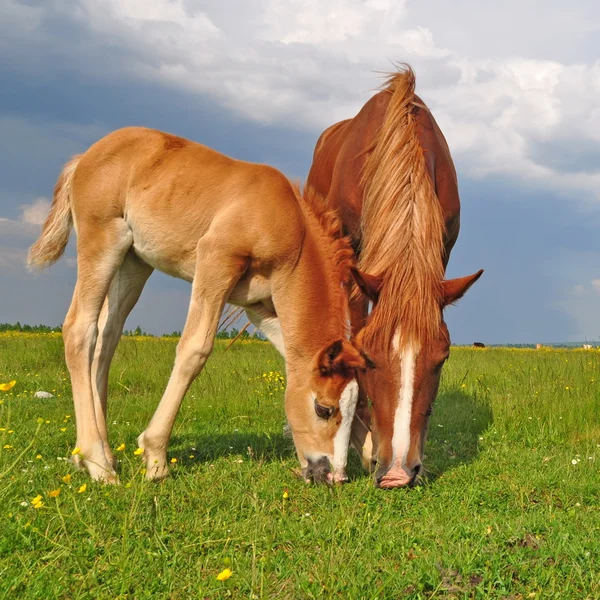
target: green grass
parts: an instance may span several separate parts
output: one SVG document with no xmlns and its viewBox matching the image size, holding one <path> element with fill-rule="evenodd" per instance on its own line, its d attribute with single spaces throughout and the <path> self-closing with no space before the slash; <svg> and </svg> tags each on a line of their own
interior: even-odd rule
<svg viewBox="0 0 600 600">
<path fill-rule="evenodd" d="M 307 486 L 293 475 L 297 464 L 291 442 L 281 435 L 284 421 L 281 385 L 282 361 L 269 345 L 258 342 L 234 345 L 227 353 L 221 341 L 185 400 L 174 430 L 169 456 L 177 459 L 170 478 L 161 484 L 146 483 L 135 451 L 137 434 L 144 429 L 158 401 L 173 362 L 175 340 L 124 338 L 111 371 L 109 423 L 112 446 L 127 445 L 120 453 L 120 487 L 97 485 L 65 462 L 75 442 L 71 393 L 59 335 L 0 334 L 0 382 L 16 379 L 18 384 L 0 397 L 0 598 L 344 598 L 600 598 L 600 421 L 599 352 L 453 349 L 435 406 L 426 453 L 424 484 L 412 490 L 377 491 L 352 456 L 349 485 L 334 488 Z M 31 397 L 37 389 L 54 391 L 56 397 L 45 401 Z M 228 566 L 234 575 L 221 583 L 215 576 Z M 31 499 L 42 494 L 43 507 L 34 509 Z M 47 492 L 60 488 L 60 496 L 52 499 Z M 60 478 L 72 474 L 70 485 Z"/>
</svg>

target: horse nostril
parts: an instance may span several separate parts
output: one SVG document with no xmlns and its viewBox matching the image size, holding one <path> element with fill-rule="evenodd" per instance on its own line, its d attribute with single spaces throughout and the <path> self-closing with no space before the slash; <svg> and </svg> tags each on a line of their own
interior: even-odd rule
<svg viewBox="0 0 600 600">
<path fill-rule="evenodd" d="M 419 464 L 414 467 L 414 477 L 416 478 L 418 475 L 421 469 L 421 465 Z"/>
</svg>

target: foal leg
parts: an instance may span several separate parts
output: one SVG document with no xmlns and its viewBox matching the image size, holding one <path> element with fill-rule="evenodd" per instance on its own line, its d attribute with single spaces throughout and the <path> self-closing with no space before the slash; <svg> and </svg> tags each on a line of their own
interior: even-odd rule
<svg viewBox="0 0 600 600">
<path fill-rule="evenodd" d="M 86 468 L 93 478 L 112 483 L 117 481 L 113 467 L 104 452 L 104 446 L 96 418 L 91 376 L 91 369 L 98 332 L 98 318 L 110 284 L 132 242 L 132 233 L 125 221 L 120 218 L 107 222 L 100 228 L 81 223 L 78 233 L 78 277 L 71 305 L 64 322 L 63 329 L 66 362 L 71 378 L 76 421 L 78 454 L 74 457 L 77 464 Z"/>
<path fill-rule="evenodd" d="M 99 432 L 103 441 L 105 457 L 115 468 L 116 462 L 109 444 L 106 423 L 108 375 L 113 356 L 121 336 L 126 319 L 138 300 L 145 284 L 154 269 L 139 259 L 132 253 L 128 251 L 122 264 L 113 278 L 99 318 L 98 329 L 98 335 L 91 370 L 92 387 L 96 420 Z"/>
<path fill-rule="evenodd" d="M 192 287 L 191 300 L 188 315 L 176 353 L 175 364 L 162 399 L 147 428 L 138 438 L 138 447 L 143 448 L 147 472 L 147 478 L 151 480 L 160 480 L 168 475 L 167 448 L 176 416 L 184 396 L 195 378 L 199 374 L 212 350 L 221 313 L 230 293 L 246 269 L 246 261 L 226 254 L 220 249 L 218 235 L 200 240 L 198 245 L 196 270 Z"/>
</svg>

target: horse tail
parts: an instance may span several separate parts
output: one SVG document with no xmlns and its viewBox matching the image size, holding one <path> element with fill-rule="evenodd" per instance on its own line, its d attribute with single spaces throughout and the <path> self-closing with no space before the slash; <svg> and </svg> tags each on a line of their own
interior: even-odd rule
<svg viewBox="0 0 600 600">
<path fill-rule="evenodd" d="M 64 167 L 55 185 L 52 205 L 48 216 L 45 221 L 39 238 L 31 247 L 28 254 L 27 264 L 30 269 L 41 269 L 58 261 L 64 252 L 69 239 L 73 222 L 71 206 L 71 190 L 73 178 L 81 156 L 76 154 Z"/>
<path fill-rule="evenodd" d="M 362 270 L 383 277 L 383 282 L 379 300 L 380 306 L 373 316 L 385 342 L 391 344 L 394 336 L 400 330 L 402 345 L 414 342 L 423 343 L 438 334 L 441 316 L 440 305 L 442 294 L 444 243 L 444 219 L 417 135 L 417 124 L 415 116 L 415 75 L 410 67 L 406 66 L 401 71 L 389 75 L 384 91 L 391 95 L 384 119 L 362 173 L 362 182 L 364 189 L 362 220 L 362 247 L 359 265 Z"/>
</svg>

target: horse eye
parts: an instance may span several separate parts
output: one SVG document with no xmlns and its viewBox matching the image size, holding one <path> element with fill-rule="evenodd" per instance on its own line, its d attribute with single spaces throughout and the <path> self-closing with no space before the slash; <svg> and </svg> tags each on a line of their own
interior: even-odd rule
<svg viewBox="0 0 600 600">
<path fill-rule="evenodd" d="M 327 420 L 331 418 L 335 409 L 332 407 L 324 406 L 319 404 L 315 398 L 314 405 L 315 412 L 319 418 Z"/>
</svg>

